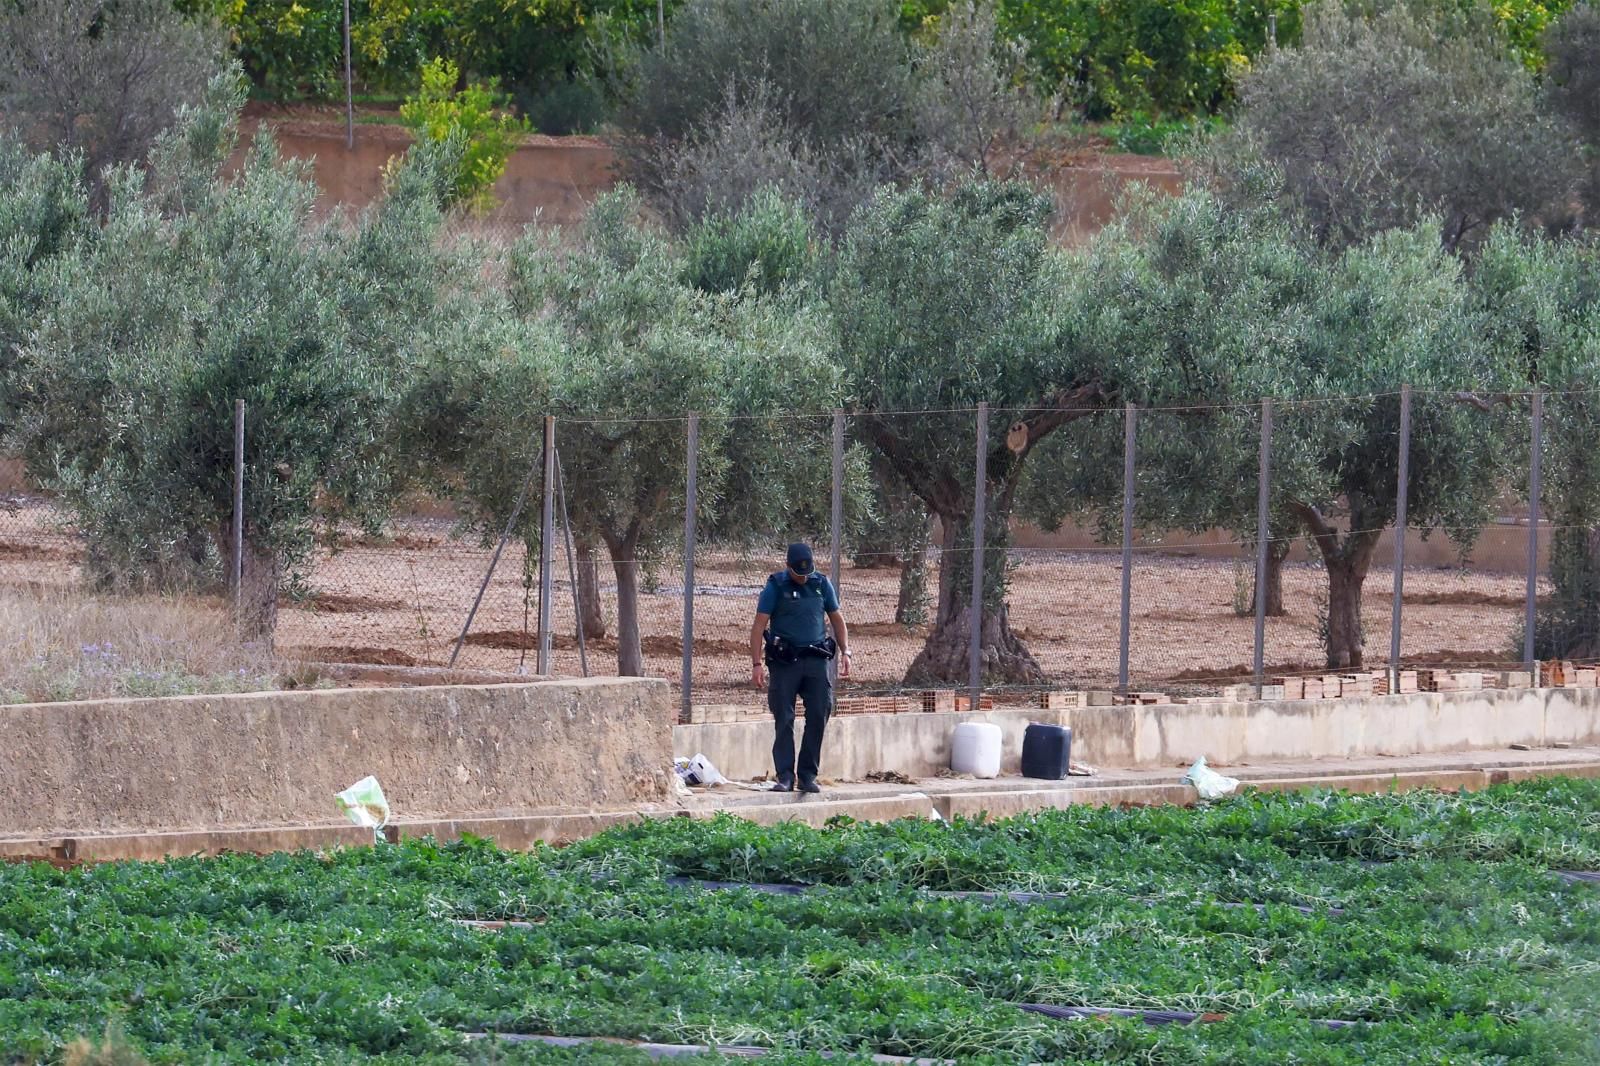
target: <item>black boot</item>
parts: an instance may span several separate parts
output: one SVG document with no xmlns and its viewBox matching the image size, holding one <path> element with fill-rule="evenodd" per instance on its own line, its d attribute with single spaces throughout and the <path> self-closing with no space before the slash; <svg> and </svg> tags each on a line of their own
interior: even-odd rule
<svg viewBox="0 0 1600 1066">
<path fill-rule="evenodd" d="M 799 782 L 798 787 L 801 792 L 815 794 L 821 791 L 820 787 L 814 778 L 810 777 L 802 777 Z"/>
<path fill-rule="evenodd" d="M 795 786 L 792 774 L 779 774 L 771 791 L 780 792 L 792 792 Z"/>
</svg>

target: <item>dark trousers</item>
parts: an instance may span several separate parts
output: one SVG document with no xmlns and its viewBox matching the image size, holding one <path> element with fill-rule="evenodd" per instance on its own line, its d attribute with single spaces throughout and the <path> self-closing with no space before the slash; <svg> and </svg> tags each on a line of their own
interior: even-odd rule
<svg viewBox="0 0 1600 1066">
<path fill-rule="evenodd" d="M 805 702 L 805 722 L 798 760 L 798 773 L 801 780 L 814 779 L 818 772 L 821 748 L 826 724 L 832 709 L 832 689 L 827 660 L 819 657 L 806 657 L 793 663 L 769 662 L 768 705 L 775 722 L 775 738 L 773 748 L 774 767 L 779 778 L 792 777 L 797 769 L 794 741 L 795 704 L 797 696 Z"/>
</svg>

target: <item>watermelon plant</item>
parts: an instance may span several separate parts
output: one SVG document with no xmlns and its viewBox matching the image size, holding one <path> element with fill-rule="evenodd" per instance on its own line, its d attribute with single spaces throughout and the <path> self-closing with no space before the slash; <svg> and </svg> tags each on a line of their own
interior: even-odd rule
<svg viewBox="0 0 1600 1066">
<path fill-rule="evenodd" d="M 1504 786 L 1477 793 L 1247 795 L 1204 809 L 1064 810 L 1004 820 L 762 827 L 730 818 L 644 822 L 563 849 L 510 853 L 479 840 L 307 853 L 54 868 L 43 864 L 0 866 L 0 1061 L 55 1061 L 75 1042 L 113 1031 L 145 1061 L 646 1062 L 638 1049 L 504 1044 L 474 1034 L 545 1034 L 777 1048 L 777 1064 L 822 1063 L 821 1053 L 926 1056 L 968 1063 L 1591 1062 L 1600 1032 L 1600 891 L 1552 873 L 1594 861 L 1600 839 L 1600 784 L 1563 780 Z M 812 884 L 810 891 L 694 890 L 680 876 Z M 1055 896 L 952 897 L 943 889 L 1048 885 Z M 1146 1025 L 1151 1011 L 1188 1021 L 1195 1024 Z M 1074 1020 L 1083 1007 L 1124 1012 Z"/>
</svg>

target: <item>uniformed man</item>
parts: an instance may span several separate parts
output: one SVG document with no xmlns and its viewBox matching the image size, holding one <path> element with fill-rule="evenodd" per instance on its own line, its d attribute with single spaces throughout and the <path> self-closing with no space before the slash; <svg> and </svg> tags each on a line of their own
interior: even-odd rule
<svg viewBox="0 0 1600 1066">
<path fill-rule="evenodd" d="M 773 753 L 777 791 L 792 791 L 796 786 L 796 755 L 794 747 L 795 697 L 805 701 L 805 724 L 798 760 L 798 789 L 810 793 L 820 792 L 817 777 L 824 730 L 833 706 L 829 661 L 836 659 L 841 679 L 850 675 L 847 627 L 839 609 L 837 594 L 829 579 L 815 572 L 812 550 L 802 542 L 788 546 L 785 570 L 771 575 L 760 595 L 751 636 L 752 682 L 758 688 L 766 685 L 775 731 Z M 832 630 L 831 640 L 824 626 L 825 618 Z"/>
</svg>

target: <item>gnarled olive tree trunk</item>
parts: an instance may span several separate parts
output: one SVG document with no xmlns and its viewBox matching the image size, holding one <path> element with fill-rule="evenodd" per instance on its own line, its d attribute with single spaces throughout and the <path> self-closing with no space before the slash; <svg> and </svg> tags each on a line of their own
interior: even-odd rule
<svg viewBox="0 0 1600 1066">
<path fill-rule="evenodd" d="M 1096 383 L 1059 391 L 1023 409 L 1030 413 L 1006 427 L 997 423 L 986 441 L 985 481 L 984 596 L 976 619 L 972 608 L 974 489 L 961 475 L 971 468 L 956 464 L 940 443 L 932 450 L 940 459 L 930 461 L 929 440 L 872 414 L 858 417 L 858 430 L 941 526 L 940 589 L 932 628 L 905 676 L 907 684 L 965 684 L 970 678 L 972 633 L 977 626 L 981 675 L 988 682 L 1031 685 L 1046 680 L 1042 668 L 1009 626 L 1005 582 L 1011 508 L 1028 453 L 1052 432 L 1071 421 L 1098 410 L 1105 397 Z"/>
<path fill-rule="evenodd" d="M 971 515 L 940 516 L 942 532 L 939 591 L 933 627 L 906 675 L 907 684 L 965 684 L 970 678 L 972 625 L 973 536 Z M 988 681 L 1018 684 L 1041 683 L 1045 676 L 1041 667 L 1009 626 L 1005 592 L 1005 576 L 1009 510 L 986 516 L 984 592 L 979 628 L 979 655 L 981 675 Z"/>
<path fill-rule="evenodd" d="M 575 551 L 577 577 L 577 592 L 578 624 L 585 639 L 599 639 L 606 635 L 606 624 L 599 597 L 598 562 L 594 546 L 586 541 L 578 541 Z"/>
<path fill-rule="evenodd" d="M 610 556 L 617 583 L 617 660 L 619 676 L 645 676 L 639 620 L 639 574 L 640 564 L 637 553 L 640 526 L 636 522 L 620 536 L 609 532 L 602 534 Z"/>
<path fill-rule="evenodd" d="M 1362 590 L 1381 531 L 1361 528 L 1341 534 L 1314 506 L 1296 503 L 1294 508 L 1319 551 L 1327 572 L 1328 594 L 1325 641 L 1327 667 L 1358 669 L 1364 666 L 1364 638 L 1360 612 Z M 1352 518 L 1352 526 L 1362 526 L 1358 515 Z"/>
<path fill-rule="evenodd" d="M 1282 577 L 1284 564 L 1293 542 L 1288 538 L 1278 538 L 1269 541 L 1266 563 L 1265 584 L 1266 601 L 1265 614 L 1271 617 L 1280 617 L 1286 615 L 1284 600 Z M 1256 609 L 1257 598 L 1261 593 L 1259 586 L 1253 591 L 1250 606 L 1252 614 Z"/>
</svg>

